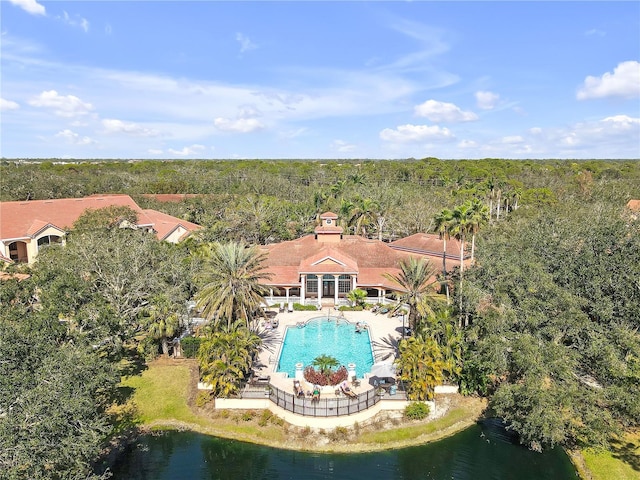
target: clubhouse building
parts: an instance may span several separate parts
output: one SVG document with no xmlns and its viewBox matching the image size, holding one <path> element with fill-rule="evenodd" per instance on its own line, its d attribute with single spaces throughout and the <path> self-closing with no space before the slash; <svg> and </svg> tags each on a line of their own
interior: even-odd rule
<svg viewBox="0 0 640 480">
<path fill-rule="evenodd" d="M 388 293 L 398 290 L 398 285 L 386 278 L 385 274 L 397 275 L 400 271 L 400 262 L 410 256 L 429 259 L 437 272 L 442 272 L 443 254 L 446 260 L 447 272 L 460 264 L 460 243 L 453 238 L 446 241 L 446 254 L 443 249 L 445 243 L 437 235 L 420 233 L 388 243 L 355 235 L 344 235 L 341 227 L 337 225 L 338 216 L 330 211 L 321 215 L 321 225 L 316 227 L 314 233 L 294 240 L 259 247 L 266 255 L 265 267 L 272 277 L 264 283 L 270 287 L 270 293 L 266 301 L 271 305 L 289 305 L 299 303 L 304 305 L 335 306 L 348 304 L 347 293 L 356 288 L 367 291 L 367 301 L 371 303 L 386 303 Z"/>
</svg>

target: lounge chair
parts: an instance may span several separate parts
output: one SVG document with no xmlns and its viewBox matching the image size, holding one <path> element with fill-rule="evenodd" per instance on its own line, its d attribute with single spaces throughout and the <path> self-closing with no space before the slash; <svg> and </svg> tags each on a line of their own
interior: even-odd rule
<svg viewBox="0 0 640 480">
<path fill-rule="evenodd" d="M 312 401 L 319 401 L 320 397 L 320 388 L 316 385 L 314 388 L 312 395 Z"/>
<path fill-rule="evenodd" d="M 360 380 L 357 379 L 357 376 L 353 376 L 351 382 L 353 387 L 357 387 L 360 386 L 361 383 Z"/>
<path fill-rule="evenodd" d="M 341 386 L 341 390 L 344 395 L 352 399 L 357 399 L 357 394 L 351 390 L 349 386 Z"/>
</svg>

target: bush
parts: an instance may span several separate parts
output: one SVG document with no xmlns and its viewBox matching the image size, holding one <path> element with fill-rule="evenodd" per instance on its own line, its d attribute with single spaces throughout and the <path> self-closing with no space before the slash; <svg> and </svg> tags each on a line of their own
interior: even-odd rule
<svg viewBox="0 0 640 480">
<path fill-rule="evenodd" d="M 199 391 L 196 397 L 196 406 L 200 408 L 204 407 L 205 405 L 211 401 L 213 397 L 212 396 L 210 391 Z"/>
<path fill-rule="evenodd" d="M 199 337 L 186 337 L 180 340 L 183 356 L 187 358 L 196 358 L 200 345 L 202 339 Z"/>
<path fill-rule="evenodd" d="M 298 303 L 294 303 L 293 306 L 294 311 L 316 311 L 318 310 L 317 306 L 313 305 L 303 305 Z"/>
<path fill-rule="evenodd" d="M 429 415 L 430 411 L 430 406 L 423 402 L 411 402 L 405 409 L 404 413 L 406 418 L 413 420 L 421 420 L 425 418 Z"/>
<path fill-rule="evenodd" d="M 332 372 L 328 378 L 320 372 L 316 370 L 311 366 L 305 368 L 303 373 L 305 380 L 313 384 L 321 386 L 332 385 L 337 385 L 348 379 L 348 372 L 345 366 L 340 367 L 334 372 Z"/>
</svg>

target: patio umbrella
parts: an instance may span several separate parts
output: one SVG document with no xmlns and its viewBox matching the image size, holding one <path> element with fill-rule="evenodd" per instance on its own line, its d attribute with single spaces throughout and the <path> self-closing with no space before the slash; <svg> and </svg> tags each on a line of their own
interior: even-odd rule
<svg viewBox="0 0 640 480">
<path fill-rule="evenodd" d="M 370 377 L 389 378 L 395 378 L 396 373 L 396 369 L 394 363 L 375 363 L 371 368 Z"/>
</svg>

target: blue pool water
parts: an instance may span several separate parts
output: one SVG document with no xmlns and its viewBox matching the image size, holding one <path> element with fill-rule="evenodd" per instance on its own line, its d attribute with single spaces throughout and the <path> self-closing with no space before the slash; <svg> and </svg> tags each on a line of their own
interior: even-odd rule
<svg viewBox="0 0 640 480">
<path fill-rule="evenodd" d="M 373 357 L 369 329 L 360 333 L 356 333 L 355 325 L 341 318 L 324 316 L 309 320 L 304 327 L 292 326 L 287 327 L 278 364 L 277 371 L 286 372 L 292 379 L 295 375 L 295 363 L 302 363 L 305 368 L 310 365 L 316 357 L 323 354 L 335 357 L 341 365 L 347 367 L 349 363 L 355 363 L 357 377 L 362 378 L 365 372 L 369 372 L 373 363 Z"/>
</svg>

